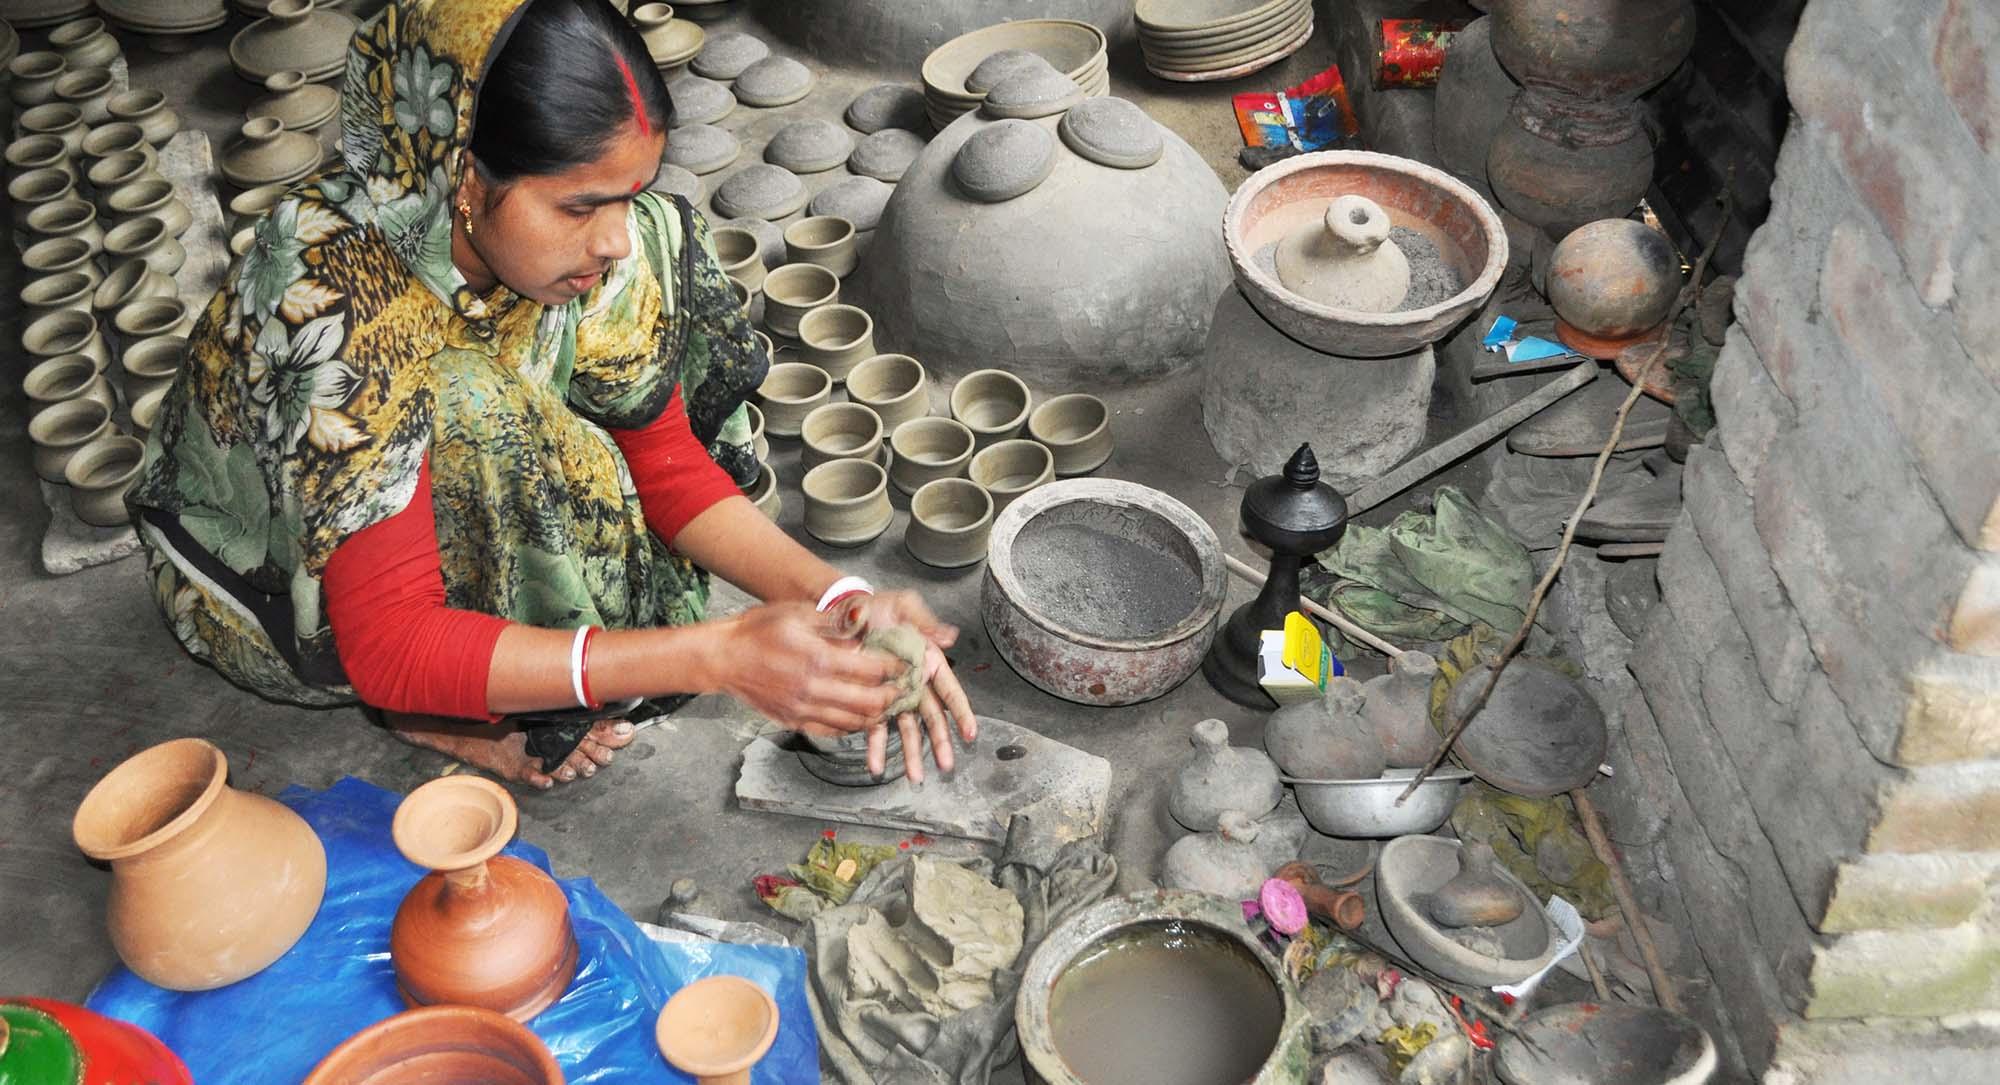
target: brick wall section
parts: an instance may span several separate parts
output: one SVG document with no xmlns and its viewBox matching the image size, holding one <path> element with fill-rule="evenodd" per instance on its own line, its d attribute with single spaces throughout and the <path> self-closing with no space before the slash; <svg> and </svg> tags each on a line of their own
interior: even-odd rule
<svg viewBox="0 0 2000 1085">
<path fill-rule="evenodd" d="M 1642 788 L 1663 828 L 1653 853 L 1691 920 L 1693 951 L 1710 974 L 1727 1047 L 1774 1082 L 1967 1080 L 1966 1068 L 2000 1061 L 2000 710 L 2000 7 L 1987 0 L 1811 0 L 1784 61 L 1794 117 L 1779 156 L 1768 221 L 1748 241 L 1733 327 L 1713 381 L 1719 427 L 1686 464 L 1683 512 L 1658 566 L 1663 598 L 1630 661 L 1645 710 L 1624 712 L 1627 744 L 1672 770 L 1667 786 Z"/>
</svg>

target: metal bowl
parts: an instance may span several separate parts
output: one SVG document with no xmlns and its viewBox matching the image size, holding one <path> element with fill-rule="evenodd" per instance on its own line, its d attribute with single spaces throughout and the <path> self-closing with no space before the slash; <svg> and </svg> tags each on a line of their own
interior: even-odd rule
<svg viewBox="0 0 2000 1085">
<path fill-rule="evenodd" d="M 1468 771 L 1445 765 L 1432 773 L 1408 800 L 1399 806 L 1396 800 L 1416 773 L 1413 769 L 1388 769 L 1380 778 L 1344 780 L 1286 780 L 1293 785 L 1300 808 L 1314 828 L 1323 834 L 1346 838 L 1387 838 L 1428 832 L 1442 825 L 1456 805 L 1462 785 L 1473 777 Z"/>
</svg>

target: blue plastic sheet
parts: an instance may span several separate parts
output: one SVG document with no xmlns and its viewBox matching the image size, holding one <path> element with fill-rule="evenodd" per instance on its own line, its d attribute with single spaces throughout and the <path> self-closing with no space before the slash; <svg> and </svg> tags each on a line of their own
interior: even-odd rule
<svg viewBox="0 0 2000 1085">
<path fill-rule="evenodd" d="M 187 993 L 163 990 L 119 967 L 88 999 L 89 1008 L 143 1026 L 179 1053 L 200 1085 L 267 1085 L 298 1082 L 324 1055 L 355 1032 L 403 1010 L 388 952 L 392 918 L 405 893 L 425 873 L 396 852 L 389 829 L 400 796 L 349 777 L 321 793 L 293 787 L 278 797 L 314 827 L 327 851 L 328 879 L 324 901 L 310 929 L 286 955 L 260 974 L 217 991 Z M 654 1041 L 654 1021 L 667 998 L 689 982 L 713 974 L 735 974 L 758 982 L 773 994 L 782 1015 L 778 1037 L 752 1078 L 771 1085 L 818 1082 L 818 1047 L 807 998 L 804 956 L 795 948 L 723 944 L 661 945 L 652 941 L 587 878 L 562 881 L 580 951 L 579 972 L 563 998 L 528 1024 L 550 1047 L 570 1083 L 692 1081 L 664 1062 Z M 504 852 L 550 871 L 544 852 L 515 840 Z"/>
</svg>

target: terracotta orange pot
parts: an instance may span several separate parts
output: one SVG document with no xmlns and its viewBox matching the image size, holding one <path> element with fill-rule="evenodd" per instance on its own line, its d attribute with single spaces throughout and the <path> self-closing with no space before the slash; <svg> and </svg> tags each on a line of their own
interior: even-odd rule
<svg viewBox="0 0 2000 1085">
<path fill-rule="evenodd" d="M 84 799 L 73 820 L 73 837 L 84 854 L 112 865 L 113 881 L 108 908 L 109 935 L 122 961 L 142 979 L 174 990 L 206 990 L 233 983 L 259 972 L 288 951 L 309 926 L 321 902 L 327 870 L 323 847 L 308 823 L 273 799 L 228 787 L 226 758 L 216 746 L 199 738 L 185 738 L 157 745 L 128 759 L 103 778 Z"/>
<path fill-rule="evenodd" d="M 667 1062 L 705 1085 L 748 1085 L 751 1067 L 766 1054 L 776 1037 L 780 1016 L 773 997 L 758 984 L 736 976 L 719 975 L 692 982 L 668 1000 L 656 1023 L 656 1040 Z"/>
<path fill-rule="evenodd" d="M 515 834 L 519 817 L 512 796 L 496 782 L 473 776 L 448 776 L 425 783 L 400 804 L 391 825 L 395 843 L 407 859 L 431 870 L 404 898 L 392 926 L 391 953 L 401 993 L 410 1005 L 449 1004 L 484 1007 L 525 1022 L 559 999 L 574 976 L 579 956 L 563 892 L 547 874 L 528 862 L 498 854 Z"/>
<path fill-rule="evenodd" d="M 436 1085 L 440 1083 L 478 1083 L 482 1085 L 563 1085 L 564 1076 L 546 1046 L 523 1025 L 495 1011 L 469 1006 L 433 1006 L 406 1011 L 357 1033 L 327 1055 L 304 1080 L 303 1085 Z"/>
</svg>

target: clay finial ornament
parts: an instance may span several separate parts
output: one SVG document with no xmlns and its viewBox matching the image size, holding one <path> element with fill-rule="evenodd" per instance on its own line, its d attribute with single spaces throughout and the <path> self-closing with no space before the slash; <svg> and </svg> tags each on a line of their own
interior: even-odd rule
<svg viewBox="0 0 2000 1085">
<path fill-rule="evenodd" d="M 705 1085 L 748 1085 L 751 1067 L 766 1054 L 776 1038 L 780 1013 L 773 997 L 758 984 L 740 977 L 719 974 L 689 984 L 669 999 L 656 1021 L 656 1041 L 667 1062 Z"/>
<path fill-rule="evenodd" d="M 1335 198 L 1325 212 L 1323 223 L 1305 226 L 1281 241 L 1275 255 L 1277 274 L 1286 288 L 1305 298 L 1335 308 L 1368 312 L 1391 312 L 1399 306 L 1408 294 L 1410 274 L 1407 258 L 1390 238 L 1392 222 L 1381 206 L 1363 196 L 1348 194 Z"/>
</svg>

